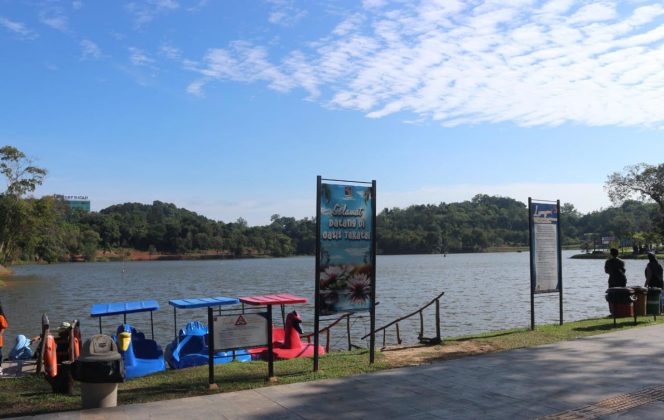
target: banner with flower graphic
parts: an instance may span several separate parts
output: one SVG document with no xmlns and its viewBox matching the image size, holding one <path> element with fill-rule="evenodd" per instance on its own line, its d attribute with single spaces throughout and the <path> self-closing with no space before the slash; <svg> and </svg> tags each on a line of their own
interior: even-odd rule
<svg viewBox="0 0 664 420">
<path fill-rule="evenodd" d="M 375 210 L 372 198 L 372 188 L 367 186 L 329 184 L 322 183 L 320 187 L 320 230 L 318 234 L 319 245 L 318 278 L 318 299 L 321 316 L 340 312 L 353 312 L 370 310 L 372 303 L 374 250 L 373 223 Z"/>
</svg>

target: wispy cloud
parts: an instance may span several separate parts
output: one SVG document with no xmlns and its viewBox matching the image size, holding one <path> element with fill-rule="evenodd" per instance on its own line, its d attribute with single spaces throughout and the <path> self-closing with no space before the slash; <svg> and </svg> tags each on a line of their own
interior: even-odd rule
<svg viewBox="0 0 664 420">
<path fill-rule="evenodd" d="M 294 0 L 268 0 L 268 2 L 272 4 L 272 10 L 269 15 L 268 20 L 272 24 L 284 26 L 291 26 L 301 20 L 307 15 L 307 11 L 296 6 Z"/>
<path fill-rule="evenodd" d="M 179 9 L 180 6 L 177 0 L 145 0 L 147 1 L 131 2 L 126 6 L 126 10 L 133 16 L 136 26 L 140 27 L 152 21 L 156 17 L 173 11 Z"/>
<path fill-rule="evenodd" d="M 187 88 L 191 93 L 202 95 L 205 86 L 216 81 L 264 82 L 272 89 L 284 92 L 301 89 L 324 105 L 357 110 L 374 119 L 401 113 L 404 119 L 436 121 L 446 126 L 509 122 L 522 126 L 553 126 L 568 123 L 589 125 L 646 126 L 661 127 L 664 121 L 664 9 L 658 1 L 641 0 L 633 2 L 566 0 L 461 1 L 457 0 L 388 3 L 376 0 L 367 0 L 354 11 L 350 11 L 329 34 L 286 52 L 250 42 L 236 41 L 223 48 L 211 48 L 200 61 L 186 67 L 200 74 Z"/>
<path fill-rule="evenodd" d="M 181 58 L 182 54 L 181 50 L 178 48 L 170 44 L 166 43 L 163 43 L 159 48 L 159 53 L 164 56 L 172 60 L 178 60 Z"/>
<path fill-rule="evenodd" d="M 41 23 L 59 31 L 64 32 L 68 32 L 68 18 L 60 7 L 49 7 L 48 8 L 41 10 L 39 14 L 39 19 Z"/>
<path fill-rule="evenodd" d="M 16 36 L 23 39 L 33 39 L 37 37 L 37 33 L 28 28 L 24 23 L 13 21 L 7 18 L 0 16 L 0 27 L 4 28 L 11 33 Z"/>
<path fill-rule="evenodd" d="M 154 60 L 147 55 L 144 51 L 138 48 L 134 47 L 129 47 L 129 55 L 130 53 L 129 59 L 132 64 L 136 66 L 148 66 L 154 63 Z"/>
<path fill-rule="evenodd" d="M 267 51 L 261 47 L 257 47 L 242 41 L 231 43 L 230 49 L 209 49 L 203 59 L 203 63 L 197 63 L 189 61 L 185 63 L 185 67 L 202 74 L 203 78 L 196 80 L 188 86 L 187 91 L 200 96 L 204 85 L 214 80 L 222 80 L 227 79 L 244 82 L 266 81 L 272 89 L 284 92 L 288 91 L 295 87 L 295 80 L 270 63 L 267 56 Z"/>
<path fill-rule="evenodd" d="M 196 2 L 194 2 L 194 4 L 189 6 L 187 9 L 188 12 L 198 12 L 203 9 L 208 5 L 209 1 L 210 0 L 199 0 Z"/>
<path fill-rule="evenodd" d="M 82 54 L 81 58 L 85 60 L 86 59 L 97 59 L 101 58 L 102 54 L 101 49 L 92 41 L 85 39 L 80 41 L 81 53 Z"/>
</svg>

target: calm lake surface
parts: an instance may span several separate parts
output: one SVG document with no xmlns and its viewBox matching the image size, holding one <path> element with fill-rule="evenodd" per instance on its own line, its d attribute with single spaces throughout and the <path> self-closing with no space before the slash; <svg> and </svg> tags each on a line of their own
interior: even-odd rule
<svg viewBox="0 0 664 420">
<path fill-rule="evenodd" d="M 82 263 L 13 267 L 16 275 L 6 279 L 7 286 L 0 290 L 0 296 L 10 327 L 5 333 L 7 347 L 12 348 L 16 334 L 39 335 L 42 313 L 47 313 L 53 327 L 64 321 L 81 320 L 83 339 L 98 332 L 98 320 L 89 317 L 91 305 L 97 303 L 152 299 L 159 301 L 162 310 L 154 312 L 155 338 L 163 347 L 174 337 L 173 308 L 167 304 L 170 299 L 225 296 L 237 297 L 261 294 L 286 293 L 303 296 L 314 301 L 314 257 L 294 257 L 279 259 L 250 259 L 242 260 Z M 441 321 L 443 338 L 530 325 L 529 252 L 517 253 L 499 253 L 432 255 L 379 256 L 377 260 L 377 328 L 416 310 L 444 291 L 441 303 Z M 604 298 L 608 278 L 603 271 L 604 260 L 574 260 L 569 258 L 576 251 L 564 251 L 563 256 L 564 319 L 568 321 L 608 315 L 608 306 Z M 541 324 L 558 322 L 558 293 L 536 296 L 536 323 Z M 370 331 L 368 313 L 359 314 L 352 322 L 353 343 L 365 347 L 369 342 L 359 338 Z M 646 261 L 626 260 L 628 285 L 643 285 Z M 308 304 L 289 306 L 287 310 L 297 309 L 303 317 L 305 333 L 313 331 L 314 307 Z M 401 333 L 407 343 L 415 343 L 420 321 L 415 317 L 412 322 L 401 324 Z M 177 311 L 179 328 L 190 319 L 206 320 L 206 310 Z M 149 313 L 128 314 L 128 322 L 149 334 Z M 347 344 L 343 325 L 332 330 L 332 347 L 342 348 Z M 111 334 L 122 321 L 121 315 L 103 318 L 103 332 Z M 433 305 L 425 315 L 425 336 L 435 336 Z M 393 328 L 388 334 L 388 345 L 394 336 Z M 383 343 L 381 334 L 376 344 Z M 322 327 L 331 321 L 323 321 Z"/>
</svg>

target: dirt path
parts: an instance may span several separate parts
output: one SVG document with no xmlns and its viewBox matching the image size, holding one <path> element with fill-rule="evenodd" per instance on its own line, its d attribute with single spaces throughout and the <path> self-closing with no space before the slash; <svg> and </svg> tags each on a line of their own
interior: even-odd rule
<svg viewBox="0 0 664 420">
<path fill-rule="evenodd" d="M 439 360 L 445 360 L 459 358 L 468 356 L 488 353 L 503 350 L 498 346 L 486 343 L 482 343 L 477 341 L 457 341 L 453 342 L 447 342 L 440 345 L 429 346 L 396 347 L 383 350 L 384 359 L 392 366 L 397 367 L 427 364 Z"/>
</svg>

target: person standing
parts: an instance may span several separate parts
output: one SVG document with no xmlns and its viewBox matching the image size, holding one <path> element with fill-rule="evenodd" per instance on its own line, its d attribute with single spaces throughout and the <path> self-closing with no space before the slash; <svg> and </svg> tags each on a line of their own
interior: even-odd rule
<svg viewBox="0 0 664 420">
<path fill-rule="evenodd" d="M 0 305 L 0 375 L 2 375 L 2 362 L 3 358 L 2 354 L 3 340 L 3 335 L 4 331 L 8 326 L 8 325 L 2 306 L 1 302 Z"/>
<path fill-rule="evenodd" d="M 645 283 L 645 287 L 651 287 L 664 288 L 664 283 L 663 268 L 657 260 L 655 254 L 649 251 L 648 256 L 649 261 L 645 269 L 645 275 L 646 279 Z"/>
<path fill-rule="evenodd" d="M 614 287 L 626 287 L 627 279 L 625 273 L 626 272 L 625 267 L 624 261 L 618 258 L 619 252 L 617 248 L 611 248 L 610 253 L 611 257 L 605 262 L 605 273 L 609 274 L 608 285 L 609 288 Z"/>
</svg>

